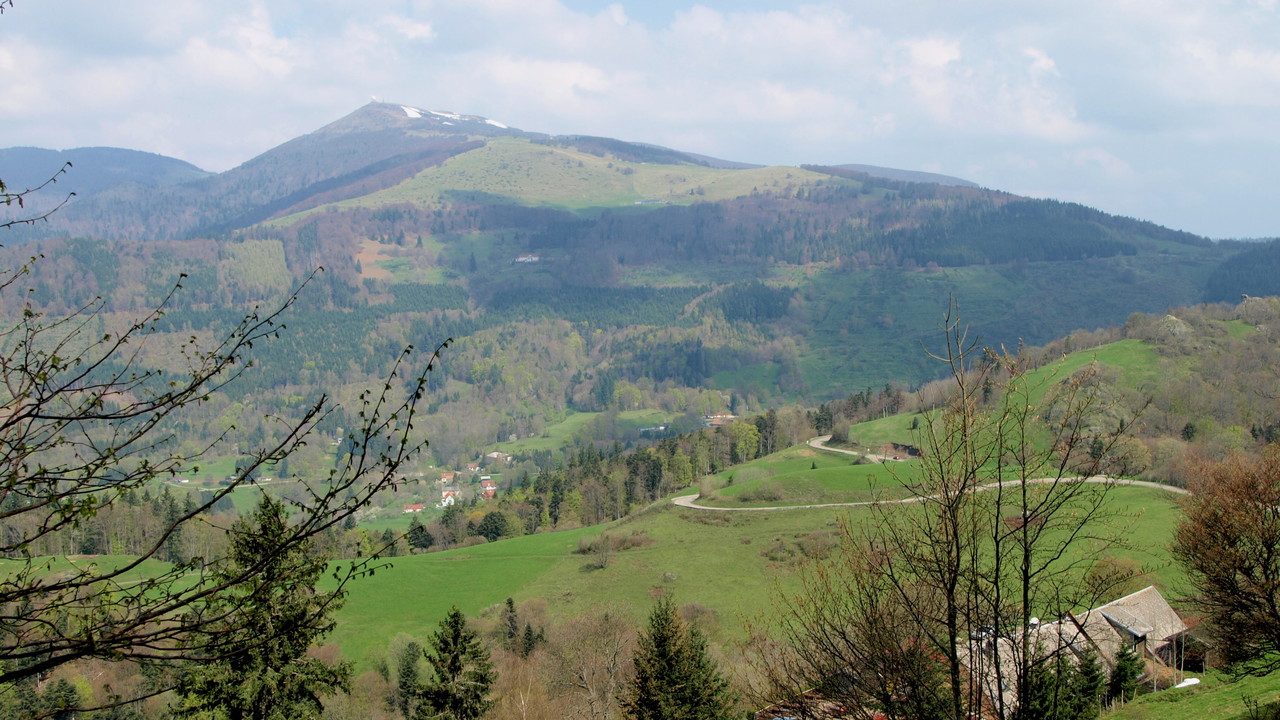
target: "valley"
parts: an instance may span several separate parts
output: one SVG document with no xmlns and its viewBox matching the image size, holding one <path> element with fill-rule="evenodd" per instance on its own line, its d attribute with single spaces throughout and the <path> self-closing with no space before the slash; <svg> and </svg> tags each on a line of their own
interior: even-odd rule
<svg viewBox="0 0 1280 720">
<path fill-rule="evenodd" d="M 585 711 L 568 668 L 577 633 L 590 629 L 628 653 L 654 605 L 669 600 L 729 675 L 742 712 L 797 689 L 770 682 L 788 618 L 821 604 L 814 584 L 835 578 L 853 598 L 872 574 L 899 607 L 920 601 L 915 638 L 929 636 L 932 662 L 959 666 L 961 645 L 989 626 L 1023 628 L 1153 586 L 1189 617 L 1200 617 L 1195 581 L 1172 549 L 1205 469 L 1237 456 L 1263 458 L 1280 431 L 1277 242 L 1220 242 L 1074 204 L 1025 198 L 949 178 L 843 164 L 763 167 L 594 136 L 547 136 L 468 116 L 376 103 L 218 175 L 157 156 L 110 151 L 76 154 L 78 196 L 44 222 L 15 224 L 1 252 L 7 399 L 15 420 L 7 457 L 23 492 L 5 492 L 1 604 L 52 597 L 49 606 L 153 632 L 211 596 L 242 613 L 259 602 L 218 592 L 246 516 L 270 517 L 270 497 L 290 508 L 255 562 L 270 565 L 277 546 L 310 558 L 281 577 L 318 577 L 281 595 L 323 599 L 312 656 L 351 662 L 353 684 L 327 711 L 334 717 L 403 717 L 388 699 L 409 670 L 396 665 L 455 608 L 469 618 L 498 663 L 495 718 L 537 687 L 542 716 Z M 150 636 L 105 647 L 34 616 L 13 626 L 4 681 L 16 688 L 36 664 L 79 684 L 103 662 L 135 691 L 152 681 Z M 927 568 L 934 531 L 963 545 L 964 622 L 920 621 L 939 599 Z M 201 660 L 178 634 L 156 640 L 159 678 Z M 0 151 L 24 179 L 67 153 Z M 1161 692 L 1107 712 L 1122 719 L 1183 703 Z M 1232 693 L 1211 670 L 1190 697 Z M 1265 705 L 1280 691 L 1271 677 L 1247 685 Z M 527 628 L 521 646 L 508 626 L 517 612 Z M 25 632 L 49 644 L 27 656 Z M 42 212 L 43 195 L 19 210 Z M 250 624 L 218 630 L 253 635 Z"/>
</svg>

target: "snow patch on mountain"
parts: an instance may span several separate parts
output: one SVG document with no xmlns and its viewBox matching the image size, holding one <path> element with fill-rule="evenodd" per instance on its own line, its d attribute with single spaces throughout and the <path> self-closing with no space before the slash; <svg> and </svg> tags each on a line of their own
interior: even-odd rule
<svg viewBox="0 0 1280 720">
<path fill-rule="evenodd" d="M 430 115 L 436 117 L 443 125 L 452 125 L 456 122 L 481 122 L 500 129 L 510 129 L 508 125 L 497 121 L 477 116 L 465 115 L 446 111 L 430 110 L 424 110 L 410 106 L 401 105 L 400 108 L 409 119 L 421 119 Z"/>
</svg>

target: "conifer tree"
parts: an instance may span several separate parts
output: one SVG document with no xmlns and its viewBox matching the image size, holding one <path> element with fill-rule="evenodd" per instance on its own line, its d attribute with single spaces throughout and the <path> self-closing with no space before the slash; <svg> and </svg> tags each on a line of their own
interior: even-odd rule
<svg viewBox="0 0 1280 720">
<path fill-rule="evenodd" d="M 679 618 L 671 601 L 663 598 L 650 613 L 647 630 L 639 637 L 639 649 L 634 659 L 635 675 L 628 695 L 624 701 L 624 711 L 627 717 L 637 720 L 717 720 L 732 716 L 732 702 L 728 682 L 719 672 L 708 653 L 705 637 L 695 628 L 690 627 Z"/>
<path fill-rule="evenodd" d="M 1102 700 L 1106 690 L 1107 680 L 1103 667 L 1096 653 L 1088 650 L 1078 658 L 1075 672 L 1072 677 L 1072 696 L 1074 707 L 1073 716 L 1075 720 L 1096 720 L 1100 714 Z"/>
<path fill-rule="evenodd" d="M 519 640 L 517 649 L 520 656 L 526 659 L 536 650 L 537 646 L 545 641 L 545 633 L 540 629 L 535 631 L 531 623 L 526 622 L 523 633 Z"/>
<path fill-rule="evenodd" d="M 59 678 L 46 690 L 41 699 L 44 711 L 40 716 L 50 718 L 54 720 L 73 720 L 76 716 L 76 710 L 80 705 L 81 700 L 78 691 L 66 678 Z"/>
<path fill-rule="evenodd" d="M 513 645 L 519 632 L 518 616 L 513 598 L 507 597 L 504 614 L 506 638 L 509 645 Z"/>
<path fill-rule="evenodd" d="M 207 612 L 225 614 L 225 620 L 208 623 L 209 632 L 201 637 L 209 652 L 220 659 L 188 665 L 181 675 L 177 690 L 183 702 L 173 711 L 177 717 L 217 717 L 232 720 L 283 720 L 322 712 L 321 695 L 348 689 L 351 671 L 350 663 L 331 665 L 305 655 L 308 648 L 334 626 L 330 616 L 341 604 L 341 592 L 316 592 L 315 585 L 326 568 L 326 558 L 314 552 L 311 542 L 285 544 L 291 533 L 285 505 L 264 493 L 253 515 L 236 521 L 231 530 L 230 564 L 215 571 L 230 584 L 248 568 L 262 567 L 264 572 L 235 586 L 234 596 L 215 600 Z M 226 644 L 240 649 L 223 657 L 221 650 Z"/>
<path fill-rule="evenodd" d="M 430 647 L 425 651 L 426 658 L 433 671 L 433 677 L 421 690 L 422 703 L 417 707 L 416 717 L 420 720 L 471 720 L 484 714 L 494 704 L 487 696 L 494 679 L 494 669 L 488 650 L 483 647 L 476 633 L 467 627 L 465 617 L 455 605 L 441 622 L 439 628 L 431 637 Z"/>
<path fill-rule="evenodd" d="M 1110 673 L 1108 688 L 1108 699 L 1113 704 L 1126 702 L 1132 699 L 1136 693 L 1139 678 L 1144 668 L 1142 660 L 1136 654 L 1131 647 L 1125 645 L 1117 655 L 1115 665 Z"/>
<path fill-rule="evenodd" d="M 416 642 L 410 641 L 402 650 L 397 662 L 397 682 L 396 705 L 403 717 L 409 718 L 413 717 L 420 685 L 419 662 L 423 655 L 423 648 Z"/>
</svg>

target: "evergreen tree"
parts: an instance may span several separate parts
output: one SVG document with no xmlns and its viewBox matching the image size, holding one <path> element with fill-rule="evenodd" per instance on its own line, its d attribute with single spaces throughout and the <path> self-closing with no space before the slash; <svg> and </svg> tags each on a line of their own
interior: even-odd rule
<svg viewBox="0 0 1280 720">
<path fill-rule="evenodd" d="M 1060 712 L 1062 696 L 1065 684 L 1062 671 L 1066 669 L 1066 664 L 1054 658 L 1045 658 L 1033 663 L 1026 673 L 1026 681 L 1020 690 L 1017 707 L 1013 716 L 1015 720 L 1065 720 L 1065 714 Z"/>
<path fill-rule="evenodd" d="M 1138 657 L 1131 647 L 1125 645 L 1117 655 L 1115 665 L 1111 672 L 1108 685 L 1108 701 L 1113 704 L 1126 702 L 1135 696 L 1138 684 L 1138 678 L 1142 674 L 1144 667 L 1142 659 Z"/>
<path fill-rule="evenodd" d="M 434 543 L 434 537 L 428 532 L 415 515 L 411 520 L 406 538 L 411 548 L 424 550 L 430 548 Z"/>
<path fill-rule="evenodd" d="M 526 622 L 518 647 L 518 653 L 522 658 L 527 659 L 537 647 L 540 644 L 545 641 L 545 633 L 541 630 L 535 631 L 531 623 Z"/>
<path fill-rule="evenodd" d="M 40 697 L 36 689 L 36 684 L 34 678 L 27 678 L 15 683 L 9 688 L 8 692 L 0 693 L 0 710 L 4 711 L 6 717 L 11 717 L 17 720 L 26 720 L 39 716 L 43 711 Z"/>
<path fill-rule="evenodd" d="M 411 641 L 402 649 L 397 664 L 397 685 L 396 704 L 403 717 L 408 718 L 413 717 L 416 706 L 416 701 L 420 686 L 419 662 L 423 653 L 422 647 L 416 642 Z"/>
<path fill-rule="evenodd" d="M 81 703 L 81 699 L 78 690 L 65 678 L 59 678 L 45 691 L 40 699 L 43 711 L 40 716 L 54 720 L 73 720 Z"/>
<path fill-rule="evenodd" d="M 515 641 L 519 632 L 518 616 L 513 598 L 507 597 L 504 614 L 506 637 L 509 646 L 511 646 Z"/>
<path fill-rule="evenodd" d="M 1107 688 L 1107 680 L 1103 667 L 1096 654 L 1088 650 L 1079 657 L 1072 679 L 1071 696 L 1073 705 L 1072 718 L 1076 720 L 1094 720 L 1099 717 L 1103 696 Z"/>
<path fill-rule="evenodd" d="M 635 675 L 624 703 L 625 716 L 639 720 L 720 720 L 733 714 L 728 682 L 718 671 L 708 653 L 706 639 L 696 628 L 689 627 L 679 618 L 671 601 L 662 598 L 650 614 L 647 630 L 640 636 L 638 653 L 634 659 Z"/>
<path fill-rule="evenodd" d="M 224 718 L 228 720 L 284 720 L 321 713 L 320 695 L 349 688 L 350 664 L 330 665 L 305 655 L 308 648 L 334 626 L 329 615 L 339 607 L 341 594 L 316 592 L 315 585 L 326 568 L 326 559 L 315 552 L 310 542 L 286 544 L 291 532 L 284 504 L 265 494 L 251 517 L 239 519 L 231 529 L 229 562 L 215 571 L 229 583 L 248 568 L 263 567 L 263 572 L 234 586 L 231 592 L 212 601 L 211 615 L 225 614 L 227 620 L 210 623 L 204 632 L 206 643 L 213 649 L 230 642 L 243 649 L 216 661 L 188 665 L 179 679 L 177 691 L 182 701 L 173 711 L 177 717 Z M 255 637 L 242 637 L 227 628 L 248 628 Z"/>
<path fill-rule="evenodd" d="M 421 689 L 420 696 L 422 703 L 418 706 L 415 718 L 422 720 L 472 720 L 484 714 L 494 703 L 486 696 L 493 681 L 494 670 L 488 651 L 482 646 L 476 633 L 467 627 L 465 616 L 454 606 L 432 636 L 430 646 L 425 652 L 426 658 L 433 671 L 433 678 Z"/>
</svg>

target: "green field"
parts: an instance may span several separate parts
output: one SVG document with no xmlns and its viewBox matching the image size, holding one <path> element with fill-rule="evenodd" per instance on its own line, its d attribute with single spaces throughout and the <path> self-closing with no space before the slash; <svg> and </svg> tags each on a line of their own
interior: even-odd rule
<svg viewBox="0 0 1280 720">
<path fill-rule="evenodd" d="M 907 463 L 861 463 L 852 456 L 818 450 L 805 446 L 797 446 L 760 460 L 740 465 L 712 476 L 703 481 L 699 504 L 714 507 L 760 507 L 782 505 L 802 505 L 863 502 L 908 497 L 913 493 L 903 485 L 914 475 L 914 471 Z"/>
<path fill-rule="evenodd" d="M 1140 393 L 1151 384 L 1166 376 L 1168 361 L 1163 359 L 1150 344 L 1137 340 L 1122 340 L 1096 348 L 1070 353 L 1058 361 L 1029 372 L 1026 381 L 1032 389 L 1033 398 L 1042 398 L 1052 384 L 1068 377 L 1091 362 L 1097 362 L 1104 373 L 1113 374 L 1117 386 L 1123 389 Z M 918 414 L 900 414 L 856 424 L 849 427 L 850 448 L 864 452 L 875 453 L 890 442 L 915 446 L 917 439 L 913 425 L 923 421 L 923 416 Z"/>
<path fill-rule="evenodd" d="M 544 575 L 571 553 L 580 535 L 599 531 L 587 530 L 536 535 L 465 549 L 395 559 L 372 576 L 353 582 L 345 607 L 337 615 L 338 626 L 328 640 L 338 643 L 347 657 L 366 662 L 384 649 L 387 642 L 399 632 L 425 638 L 454 604 L 470 617 L 510 596 L 523 597 L 522 589 Z"/>
<path fill-rule="evenodd" d="M 481 147 L 453 157 L 393 187 L 355 199 L 324 205 L 265 223 L 272 226 L 292 224 L 326 208 L 373 207 L 409 203 L 427 207 L 442 207 L 453 196 L 472 194 L 501 198 L 533 206 L 552 206 L 575 210 L 598 208 L 634 208 L 648 204 L 690 204 L 743 197 L 757 191 L 791 193 L 804 185 L 838 183 L 857 184 L 819 173 L 785 166 L 730 170 L 694 165 L 675 165 L 632 162 L 580 151 L 574 148 L 540 144 L 519 138 L 493 138 Z"/>
<path fill-rule="evenodd" d="M 1140 393 L 1163 376 L 1165 362 L 1151 345 L 1141 340 L 1126 339 L 1104 345 L 1100 347 L 1071 353 L 1061 360 L 1027 374 L 1028 382 L 1035 386 L 1046 389 L 1053 383 L 1067 378 L 1091 362 L 1097 362 L 1100 367 L 1114 370 L 1117 386 Z"/>
<path fill-rule="evenodd" d="M 132 556 L 110 555 L 49 557 L 34 559 L 33 566 L 39 575 L 67 575 L 93 567 L 95 574 L 100 575 L 128 565 L 137 559 Z M 154 560 L 145 560 L 136 568 L 122 574 L 116 581 L 126 584 L 157 575 L 169 569 L 170 564 Z M 25 560 L 0 558 L 0 578 L 9 577 L 13 572 L 24 568 L 27 564 Z"/>
<path fill-rule="evenodd" d="M 570 412 L 564 420 L 549 426 L 537 437 L 523 439 L 486 446 L 486 450 L 495 450 L 515 454 L 519 454 L 542 450 L 556 451 L 572 444 L 575 434 L 582 432 L 591 421 L 602 414 L 595 412 Z M 677 414 L 656 410 L 634 410 L 617 412 L 618 423 L 622 428 L 636 430 L 646 427 L 653 427 L 671 421 Z"/>
<path fill-rule="evenodd" d="M 836 550 L 842 520 L 856 524 L 877 515 L 866 507 L 723 512 L 682 509 L 663 501 L 636 515 L 606 526 L 527 536 L 464 549 L 394 559 L 392 567 L 353 584 L 347 606 L 338 614 L 338 628 L 332 637 L 350 658 L 367 665 L 396 633 L 424 636 L 454 603 L 471 616 L 512 597 L 520 602 L 543 599 L 552 622 L 607 608 L 621 609 L 640 624 L 656 596 L 671 595 L 679 605 L 694 604 L 707 608 L 711 641 L 722 644 L 742 639 L 747 620 L 767 618 L 780 594 L 794 589 L 797 573 L 810 560 Z M 911 464 L 851 465 L 849 457 L 800 446 L 734 469 L 735 482 L 717 488 L 722 505 L 743 505 L 734 496 L 762 483 L 777 483 L 781 493 L 776 505 L 805 504 L 814 499 L 863 498 L 875 488 L 904 495 L 903 483 L 910 480 Z M 1167 492 L 1142 487 L 1117 487 L 1111 490 L 1110 521 L 1129 541 L 1109 548 L 1107 555 L 1124 559 L 1145 572 L 1133 582 L 1158 585 L 1175 599 L 1183 592 L 1181 570 L 1171 562 L 1166 548 L 1179 512 Z M 603 570 L 594 566 L 593 557 L 576 552 L 580 539 L 603 533 L 641 538 L 636 547 L 616 552 Z M 728 480 L 728 471 L 708 483 L 717 485 Z"/>
<path fill-rule="evenodd" d="M 495 138 L 482 147 L 451 158 L 394 187 L 337 205 L 380 206 L 407 202 L 432 204 L 440 202 L 448 193 L 473 192 L 516 200 L 529 205 L 547 205 L 575 209 L 598 207 L 628 207 L 644 202 L 683 204 L 720 200 L 748 195 L 755 189 L 779 191 L 807 184 L 833 181 L 829 176 L 792 167 L 776 167 L 742 170 L 725 170 L 692 165 L 663 165 L 622 161 L 569 148 L 544 145 L 517 138 Z"/>
<path fill-rule="evenodd" d="M 1261 708 L 1269 704 L 1280 705 L 1280 672 L 1264 677 L 1248 677 L 1233 681 L 1228 675 L 1215 671 L 1203 674 L 1189 674 L 1202 680 L 1198 685 L 1139 695 L 1134 700 L 1104 717 L 1110 720 L 1206 720 L 1211 718 L 1219 720 L 1251 720 L 1255 717 L 1273 717 L 1269 715 L 1254 716 L 1249 713 L 1246 700 L 1254 702 Z"/>
</svg>

